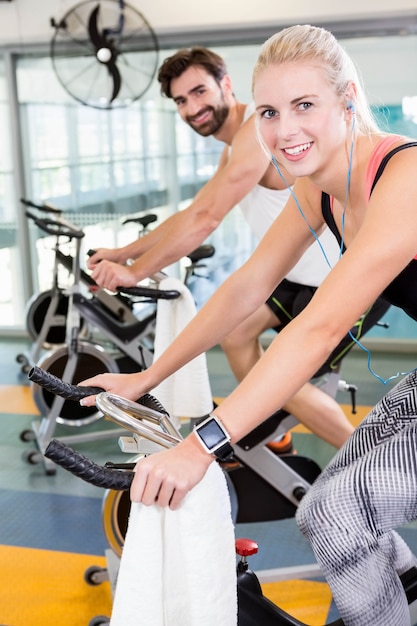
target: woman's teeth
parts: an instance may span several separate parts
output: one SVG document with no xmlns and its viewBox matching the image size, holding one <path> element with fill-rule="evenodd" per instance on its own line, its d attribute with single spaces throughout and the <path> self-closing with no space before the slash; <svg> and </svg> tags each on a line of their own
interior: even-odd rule
<svg viewBox="0 0 417 626">
<path fill-rule="evenodd" d="M 288 148 L 284 149 L 285 152 L 291 155 L 296 155 L 306 150 L 311 146 L 311 142 L 310 142 L 292 148 Z"/>
</svg>

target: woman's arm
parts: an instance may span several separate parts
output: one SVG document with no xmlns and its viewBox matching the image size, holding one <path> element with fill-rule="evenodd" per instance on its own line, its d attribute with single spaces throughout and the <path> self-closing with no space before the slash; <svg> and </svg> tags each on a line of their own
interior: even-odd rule
<svg viewBox="0 0 417 626">
<path fill-rule="evenodd" d="M 284 404 L 311 376 L 357 319 L 415 255 L 417 246 L 417 216 L 414 201 L 417 196 L 416 161 L 401 157 L 388 166 L 383 178 L 375 189 L 365 217 L 347 215 L 349 231 L 352 235 L 349 248 L 319 288 L 308 306 L 277 337 L 260 360 L 234 392 L 219 405 L 216 412 L 235 442 Z M 156 502 L 163 506 L 178 507 L 187 491 L 199 481 L 213 458 L 203 451 L 195 435 L 191 434 L 180 444 L 167 453 L 158 454 L 138 463 L 131 494 L 133 500 L 150 504 Z"/>
<path fill-rule="evenodd" d="M 229 427 L 235 441 L 243 436 L 291 397 L 314 373 L 356 321 L 417 254 L 417 213 L 415 208 L 417 195 L 417 181 L 415 175 L 417 164 L 417 150 L 413 149 L 398 154 L 389 162 L 383 175 L 374 190 L 366 211 L 352 215 L 346 214 L 346 230 L 349 234 L 348 249 L 320 286 L 309 304 L 275 339 L 263 357 L 234 392 L 218 407 L 222 418 Z M 233 414 L 243 415 L 243 419 L 234 419 Z"/>
</svg>

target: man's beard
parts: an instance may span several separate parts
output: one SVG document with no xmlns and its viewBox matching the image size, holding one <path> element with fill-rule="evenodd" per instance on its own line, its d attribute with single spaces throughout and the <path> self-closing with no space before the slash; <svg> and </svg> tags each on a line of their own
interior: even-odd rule
<svg viewBox="0 0 417 626">
<path fill-rule="evenodd" d="M 187 117 L 187 122 L 199 135 L 206 137 L 216 134 L 223 125 L 229 113 L 229 106 L 224 102 L 216 107 L 208 106 L 201 110 L 198 115 L 206 111 L 211 111 L 212 115 L 211 119 L 202 124 L 195 125 L 190 117 Z"/>
</svg>

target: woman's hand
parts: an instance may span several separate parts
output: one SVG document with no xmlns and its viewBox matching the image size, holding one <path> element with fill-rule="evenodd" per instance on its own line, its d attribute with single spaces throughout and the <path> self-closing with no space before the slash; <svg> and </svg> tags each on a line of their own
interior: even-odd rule
<svg viewBox="0 0 417 626">
<path fill-rule="evenodd" d="M 100 387 L 106 391 L 130 400 L 136 401 L 143 395 L 149 391 L 146 381 L 146 370 L 141 373 L 131 373 L 127 374 L 119 373 L 104 373 L 85 380 L 79 383 L 80 386 L 93 386 Z M 80 400 L 81 406 L 95 406 L 95 402 L 96 396 L 89 396 Z"/>
<path fill-rule="evenodd" d="M 174 447 L 162 452 L 153 454 L 139 461 L 136 466 L 135 473 L 130 493 L 132 502 L 141 502 L 146 505 L 157 504 L 162 507 L 168 506 L 173 510 L 178 509 L 187 493 L 202 480 L 210 464 L 214 461 L 214 457 L 204 451 L 196 439 L 195 434 L 190 434 L 186 439 Z"/>
</svg>

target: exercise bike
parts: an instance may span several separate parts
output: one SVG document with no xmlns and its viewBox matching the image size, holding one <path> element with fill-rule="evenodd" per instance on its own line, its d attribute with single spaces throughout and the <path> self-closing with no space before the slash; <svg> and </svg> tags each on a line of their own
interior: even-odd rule
<svg viewBox="0 0 417 626">
<path fill-rule="evenodd" d="M 233 518 L 236 523 L 276 520 L 294 517 L 299 502 L 311 484 L 322 470 L 313 460 L 299 455 L 278 455 L 266 447 L 272 433 L 276 435 L 286 431 L 288 425 L 294 425 L 294 418 L 281 410 L 234 446 L 235 456 L 233 462 L 223 465 L 231 499 Z M 103 501 L 103 525 L 105 536 L 113 554 L 120 558 L 123 549 L 130 509 L 130 500 L 127 492 L 111 489 L 106 491 Z M 68 386 L 50 373 L 36 367 L 29 373 L 29 378 L 54 394 L 64 394 L 68 400 L 77 400 L 92 393 L 84 387 Z M 149 443 L 148 438 L 140 438 L 135 430 L 137 422 L 133 421 L 130 429 L 134 432 L 130 437 L 123 434 L 119 439 L 119 447 L 128 454 L 151 453 L 155 450 L 154 445 L 160 445 L 160 441 Z"/>
<path fill-rule="evenodd" d="M 234 445 L 235 459 L 224 466 L 230 494 L 234 521 L 238 523 L 286 519 L 294 517 L 298 505 L 304 494 L 321 471 L 319 465 L 311 459 L 297 454 L 280 455 L 269 449 L 267 444 L 271 439 L 284 433 L 295 424 L 295 418 L 284 411 L 278 412 L 240 441 Z M 119 557 L 123 548 L 130 508 L 130 501 L 126 492 L 109 490 L 105 495 L 103 506 L 104 528 L 107 540 L 113 552 Z M 63 395 L 70 406 L 71 400 L 79 400 L 80 394 L 87 395 L 84 387 L 64 386 L 61 380 L 51 372 L 35 366 L 29 373 L 29 379 L 48 394 Z M 138 441 L 134 437 L 120 436 L 119 443 L 121 450 L 129 454 L 143 452 L 143 439 L 138 450 Z M 66 443 L 75 443 L 78 438 L 70 440 L 66 438 Z M 145 453 L 155 451 L 147 445 Z M 73 409 L 78 410 L 78 402 Z M 356 389 L 352 386 L 351 393 Z"/>
<path fill-rule="evenodd" d="M 64 237 L 75 244 L 74 254 L 70 256 L 73 281 L 65 293 L 68 300 L 65 330 L 66 334 L 65 343 L 54 347 L 37 362 L 40 367 L 67 382 L 76 383 L 88 377 L 105 372 L 138 371 L 149 366 L 153 359 L 153 343 L 156 318 L 156 304 L 160 299 L 171 300 L 179 297 L 179 291 L 158 289 L 158 284 L 165 276 L 162 272 L 154 277 L 149 286 L 141 285 L 121 291 L 114 296 L 96 286 L 89 276 L 81 282 L 80 253 L 81 241 L 85 233 L 57 213 L 44 217 L 31 214 L 31 218 L 39 228 L 49 235 Z M 101 415 L 96 409 L 74 405 L 55 395 L 33 382 L 31 386 L 34 400 L 42 416 L 41 420 L 34 420 L 31 429 L 26 429 L 19 435 L 23 442 L 35 441 L 37 449 L 24 452 L 24 459 L 30 464 L 44 463 L 47 474 L 55 472 L 55 467 L 43 458 L 43 450 L 52 437 L 57 424 L 68 426 L 86 426 L 100 419 Z M 71 443 L 114 437 L 114 431 L 110 429 L 67 436 L 66 441 Z M 188 256 L 193 269 L 201 266 L 201 261 L 215 254 L 213 246 L 205 245 L 198 248 Z M 130 299 L 133 304 L 143 307 L 141 316 L 133 315 L 130 306 L 126 306 L 117 296 Z M 94 329 L 96 334 L 86 339 L 81 332 L 82 323 Z"/>
<path fill-rule="evenodd" d="M 270 449 L 267 443 L 285 433 L 297 423 L 294 417 L 281 409 L 235 445 L 235 460 L 228 464 L 226 476 L 229 486 L 234 522 L 239 523 L 279 520 L 293 518 L 300 500 L 321 471 L 320 466 L 310 458 L 296 454 L 280 454 Z M 130 501 L 126 493 L 110 490 L 105 497 L 103 505 L 103 517 L 105 521 L 105 532 L 108 542 L 114 553 L 120 556 L 124 542 L 130 508 Z M 325 390 L 334 397 L 340 388 L 349 392 L 352 400 L 352 412 L 356 410 L 355 399 L 356 387 L 341 380 L 338 372 L 332 372 L 325 381 Z M 28 377 L 48 394 L 59 394 L 59 378 L 55 377 L 52 386 L 45 389 L 42 368 L 34 368 Z M 136 450 L 136 442 L 127 437 L 120 437 L 119 444 L 123 452 L 130 453 Z M 75 405 L 74 412 L 79 411 L 79 405 Z M 66 397 L 71 401 L 71 393 Z"/>
<path fill-rule="evenodd" d="M 65 252 L 65 247 L 75 236 L 83 237 L 82 232 L 68 224 L 66 229 L 61 210 L 49 204 L 37 204 L 29 200 L 21 198 L 21 203 L 26 206 L 25 214 L 45 235 L 54 235 L 54 258 L 52 272 L 52 283 L 50 288 L 34 294 L 26 304 L 26 328 L 32 343 L 30 350 L 16 356 L 17 362 L 21 364 L 22 373 L 27 373 L 40 357 L 43 350 L 50 350 L 55 346 L 64 344 L 66 339 L 66 332 L 69 302 L 68 290 L 74 266 L 74 258 Z M 94 291 L 94 296 L 114 318 L 126 324 L 137 321 L 134 312 L 134 303 L 131 297 L 124 296 L 120 293 L 111 294 L 98 286 L 88 273 L 79 267 L 79 280 L 81 285 L 91 292 Z M 140 235 L 148 233 L 148 226 L 158 218 L 155 214 L 147 214 L 124 221 L 133 221 L 141 226 Z M 80 318 L 80 333 L 85 335 L 86 327 L 85 320 Z M 61 280 L 62 268 L 67 272 L 68 277 L 64 285 Z"/>
<path fill-rule="evenodd" d="M 160 447 L 167 448 L 179 442 L 181 437 L 170 421 L 169 416 L 157 400 L 148 394 L 139 399 L 137 404 L 106 392 L 100 392 L 99 388 L 66 389 L 67 393 L 90 395 L 98 393 L 97 405 L 108 418 L 134 433 Z M 258 577 L 248 566 L 247 557 L 256 553 L 258 549 L 256 542 L 246 539 L 236 539 L 236 552 L 240 559 L 237 565 L 238 626 L 305 626 L 303 622 L 295 618 L 267 599 L 263 594 Z M 126 492 L 129 490 L 133 476 L 131 465 L 115 467 L 112 463 L 102 467 L 56 440 L 52 440 L 44 453 L 52 460 L 75 475 L 98 487 Z M 414 567 L 400 576 L 410 604 L 417 599 L 417 568 Z M 100 584 L 105 570 L 96 567 L 96 572 L 89 568 L 90 584 Z M 108 617 L 96 616 L 88 626 L 103 626 L 109 624 Z M 328 626 L 343 626 L 342 620 L 338 619 Z M 320 571 L 317 567 L 317 575 L 320 576 Z"/>
<path fill-rule="evenodd" d="M 106 372 L 120 372 L 118 359 L 96 341 L 86 340 L 80 330 L 84 319 L 75 301 L 84 297 L 81 291 L 80 270 L 79 262 L 81 241 L 85 233 L 59 215 L 44 217 L 32 216 L 36 225 L 49 235 L 64 237 L 75 244 L 75 251 L 72 257 L 72 272 L 73 282 L 65 293 L 68 299 L 65 329 L 65 343 L 57 346 L 43 356 L 39 362 L 43 369 L 50 371 L 64 380 L 75 383 L 89 376 Z M 70 405 L 61 397 L 54 395 L 33 383 L 32 390 L 34 400 L 42 416 L 41 421 L 35 420 L 32 424 L 32 428 L 23 431 L 19 437 L 24 441 L 36 441 L 37 450 L 29 450 L 24 455 L 24 459 L 31 464 L 44 462 L 43 451 L 53 434 L 57 424 L 72 426 L 86 426 L 101 418 L 101 414 L 95 409 L 85 407 Z M 99 294 L 105 294 L 104 290 L 94 290 L 91 299 L 91 306 L 106 312 L 107 317 L 114 323 L 126 326 L 136 337 L 145 336 L 154 322 L 155 315 L 154 310 L 143 319 L 138 320 L 135 316 L 117 315 L 114 308 L 106 306 L 106 302 Z M 129 296 L 134 296 L 155 304 L 159 298 L 175 299 L 180 295 L 177 291 L 164 291 L 149 287 L 136 287 L 129 290 Z M 148 366 L 152 359 L 151 348 L 145 350 L 138 339 L 135 352 L 131 351 L 130 356 L 135 356 L 135 369 L 140 369 Z M 98 432 L 70 436 L 66 439 L 71 442 L 114 437 L 114 431 L 108 429 Z M 45 463 L 46 473 L 54 473 L 55 469 L 52 464 Z"/>
</svg>

